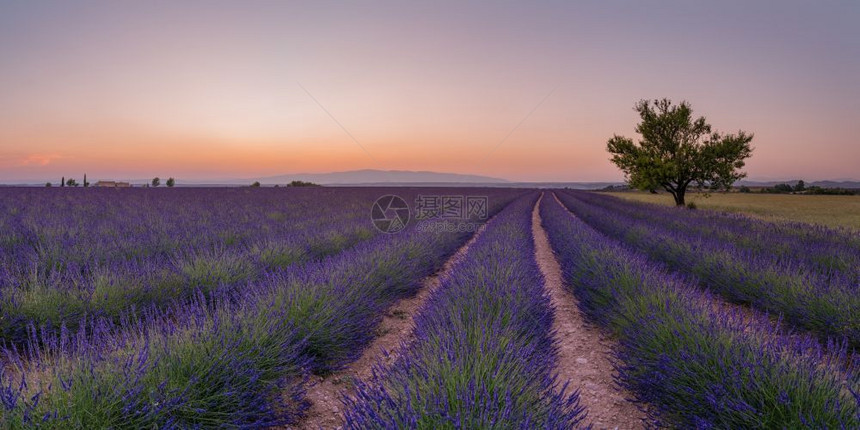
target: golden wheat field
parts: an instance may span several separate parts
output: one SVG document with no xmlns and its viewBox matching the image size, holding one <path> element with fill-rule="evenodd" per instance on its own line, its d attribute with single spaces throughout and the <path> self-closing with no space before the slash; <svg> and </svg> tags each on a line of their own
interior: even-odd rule
<svg viewBox="0 0 860 430">
<path fill-rule="evenodd" d="M 860 196 L 806 195 L 783 194 L 735 193 L 714 193 L 707 197 L 697 194 L 691 194 L 687 197 L 699 208 L 742 213 L 773 221 L 797 221 L 834 227 L 845 227 L 860 231 Z M 653 194 L 641 192 L 616 192 L 607 194 L 632 200 L 665 205 L 673 205 L 672 198 L 665 194 Z"/>
</svg>

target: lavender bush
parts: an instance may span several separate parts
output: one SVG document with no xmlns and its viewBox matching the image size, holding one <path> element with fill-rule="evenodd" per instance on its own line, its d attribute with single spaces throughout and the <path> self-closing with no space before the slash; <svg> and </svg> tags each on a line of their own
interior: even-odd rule
<svg viewBox="0 0 860 430">
<path fill-rule="evenodd" d="M 415 340 L 409 345 L 403 345 L 404 353 L 390 369 L 379 369 L 373 382 L 359 385 L 357 399 L 347 399 L 346 428 L 376 428 L 552 428 L 567 429 L 577 427 L 584 417 L 576 393 L 565 395 L 565 387 L 560 388 L 551 375 L 557 359 L 551 328 L 553 312 L 535 261 L 529 215 L 538 195 L 532 194 L 515 202 L 492 222 L 421 310 L 416 319 Z"/>
<path fill-rule="evenodd" d="M 147 190 L 79 189 L 59 190 L 3 189 L 1 193 L 0 225 L 4 231 L 0 242 L 0 340 L 20 344 L 26 341 L 28 326 L 56 328 L 63 324 L 74 330 L 79 320 L 88 317 L 118 319 L 131 308 L 162 307 L 174 300 L 188 298 L 198 290 L 209 293 L 214 290 L 236 288 L 270 271 L 288 268 L 294 264 L 320 258 L 374 236 L 376 232 L 367 221 L 367 205 L 374 199 L 375 191 L 354 192 L 330 189 L 311 194 L 303 190 L 266 190 L 208 189 Z M 331 214 L 315 220 L 316 212 Z"/>
<path fill-rule="evenodd" d="M 795 264 L 801 265 L 807 270 L 812 270 L 823 274 L 855 280 L 860 276 L 860 236 L 848 230 L 794 222 L 772 222 L 759 220 L 740 214 L 706 210 L 689 211 L 626 200 L 600 194 L 566 191 L 568 195 L 586 203 L 598 206 L 622 216 L 637 219 L 664 230 L 673 230 L 692 236 L 717 238 L 739 248 L 773 257 L 777 260 L 790 260 Z"/>
<path fill-rule="evenodd" d="M 624 211 L 605 208 L 601 205 L 588 203 L 593 198 L 584 193 L 567 193 L 559 194 L 560 199 L 579 217 L 601 232 L 622 241 L 675 270 L 693 277 L 702 285 L 736 303 L 749 304 L 759 309 L 783 316 L 787 322 L 811 331 L 824 340 L 847 341 L 851 349 L 860 346 L 860 285 L 852 270 L 839 271 L 835 268 L 828 269 L 827 273 L 810 269 L 810 263 L 791 258 L 788 254 L 770 255 L 765 251 L 785 245 L 778 240 L 760 237 L 760 250 L 738 245 L 732 241 L 721 239 L 719 234 L 705 234 L 690 233 L 683 229 L 660 228 L 658 223 L 626 215 Z M 843 261 L 851 259 L 846 250 Z M 706 217 L 700 223 L 709 222 Z"/>
<path fill-rule="evenodd" d="M 620 384 L 633 392 L 637 401 L 649 405 L 649 412 L 662 426 L 688 428 L 857 428 L 860 424 L 860 399 L 853 395 L 858 390 L 857 367 L 850 364 L 845 350 L 830 350 L 826 355 L 814 339 L 802 336 L 786 336 L 776 330 L 766 317 L 748 317 L 715 305 L 719 301 L 697 289 L 683 278 L 668 273 L 630 249 L 596 232 L 552 199 L 544 199 L 541 212 L 551 243 L 561 262 L 566 282 L 579 300 L 580 308 L 592 320 L 609 329 L 619 340 L 617 371 Z"/>
<path fill-rule="evenodd" d="M 0 379 L 1 421 L 6 428 L 184 428 L 265 427 L 298 422 L 305 408 L 302 389 L 306 372 L 324 373 L 340 367 L 357 357 L 370 340 L 384 310 L 397 299 L 415 293 L 421 278 L 433 272 L 469 235 L 462 233 L 433 234 L 412 229 L 397 235 L 379 235 L 335 255 L 286 270 L 266 271 L 260 278 L 233 289 L 219 289 L 207 295 L 199 292 L 187 300 L 173 300 L 163 308 L 150 307 L 134 315 L 126 313 L 118 322 L 105 318 L 88 318 L 74 330 L 31 330 L 29 343 L 4 349 Z M 518 193 L 491 190 L 491 212 L 499 210 Z"/>
</svg>

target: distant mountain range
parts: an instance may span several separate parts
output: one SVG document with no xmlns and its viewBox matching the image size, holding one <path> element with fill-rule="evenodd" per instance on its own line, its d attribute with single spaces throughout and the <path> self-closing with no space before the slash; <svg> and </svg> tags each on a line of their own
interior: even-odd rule
<svg viewBox="0 0 860 430">
<path fill-rule="evenodd" d="M 365 186 L 410 185 L 475 186 L 530 188 L 557 188 L 598 189 L 613 185 L 623 185 L 623 182 L 514 182 L 499 178 L 477 175 L 420 171 L 384 170 L 365 169 L 351 171 L 324 173 L 289 174 L 257 178 L 241 181 L 235 181 L 229 183 L 244 183 L 258 181 L 263 185 L 284 184 L 294 180 L 306 181 L 324 185 Z M 840 181 L 812 181 L 805 184 L 828 188 L 860 188 L 860 181 L 850 180 Z M 756 187 L 769 187 L 781 183 L 797 184 L 797 180 L 781 181 L 748 181 L 744 180 L 735 184 Z"/>
<path fill-rule="evenodd" d="M 487 176 L 421 171 L 381 170 L 365 169 L 351 171 L 324 173 L 311 173 L 289 174 L 259 178 L 255 179 L 264 184 L 286 183 L 297 180 L 327 185 L 392 184 L 415 183 L 492 183 L 499 184 L 508 183 L 507 180 Z"/>
<path fill-rule="evenodd" d="M 258 181 L 263 185 L 285 184 L 297 180 L 332 186 L 445 186 L 452 187 L 463 186 L 500 187 L 523 188 L 553 188 L 600 189 L 610 185 L 616 185 L 621 183 L 609 182 L 515 182 L 500 178 L 477 175 L 420 171 L 386 170 L 363 169 L 351 171 L 324 173 L 287 174 L 246 180 L 239 183 Z"/>
</svg>

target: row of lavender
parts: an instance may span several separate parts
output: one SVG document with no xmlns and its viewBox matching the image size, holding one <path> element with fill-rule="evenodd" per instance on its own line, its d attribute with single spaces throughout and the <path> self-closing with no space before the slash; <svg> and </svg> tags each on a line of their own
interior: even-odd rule
<svg viewBox="0 0 860 430">
<path fill-rule="evenodd" d="M 421 310 L 415 321 L 414 342 L 401 346 L 404 352 L 389 369 L 377 369 L 375 379 L 367 384 L 359 384 L 357 399 L 347 399 L 346 428 L 551 428 L 568 429 L 577 426 L 584 416 L 576 394 L 565 395 L 551 375 L 557 360 L 557 347 L 552 337 L 553 311 L 534 258 L 530 214 L 538 194 L 533 193 L 520 199 L 493 220 Z"/>
<path fill-rule="evenodd" d="M 0 391 L 0 421 L 4 428 L 190 428 L 261 427 L 297 422 L 306 408 L 302 388 L 306 372 L 322 373 L 337 369 L 355 359 L 368 344 L 384 310 L 398 299 L 415 293 L 423 277 L 430 274 L 467 239 L 468 233 L 431 233 L 412 228 L 397 235 L 382 235 L 333 256 L 285 271 L 265 272 L 262 278 L 238 289 L 218 290 L 209 295 L 199 294 L 187 301 L 174 301 L 161 310 L 152 307 L 137 318 L 115 323 L 108 319 L 90 320 L 77 331 L 46 335 L 25 349 L 4 349 Z M 491 212 L 499 210 L 516 195 L 508 191 L 490 191 Z"/>
<path fill-rule="evenodd" d="M 851 349 L 860 347 L 860 281 L 857 263 L 849 263 L 860 258 L 850 245 L 850 237 L 846 232 L 842 243 L 832 243 L 838 232 L 811 227 L 802 237 L 815 237 L 814 231 L 822 231 L 820 240 L 794 241 L 778 234 L 769 238 L 764 221 L 745 221 L 752 226 L 747 236 L 754 238 L 755 246 L 749 245 L 743 230 L 716 227 L 709 229 L 703 227 L 716 216 L 705 212 L 699 219 L 695 213 L 640 205 L 631 206 L 615 198 L 579 192 L 559 193 L 560 199 L 578 216 L 597 230 L 611 237 L 621 240 L 674 270 L 695 277 L 700 284 L 736 303 L 747 304 L 762 310 L 783 316 L 789 323 L 812 332 L 825 340 L 846 340 Z M 829 262 L 826 270 L 816 263 Z M 819 251 L 824 252 L 817 260 L 814 253 Z M 793 226 L 792 231 L 798 231 L 803 227 Z M 782 251 L 770 255 L 770 249 Z M 675 216 L 676 221 L 665 221 Z M 770 229 L 780 231 L 779 226 Z"/>
<path fill-rule="evenodd" d="M 678 211 L 674 208 L 620 199 L 594 193 L 569 193 L 583 201 L 628 217 L 645 221 L 665 229 L 683 232 L 690 235 L 718 238 L 740 248 L 767 255 L 778 261 L 788 260 L 809 270 L 832 276 L 852 279 L 856 282 L 860 273 L 860 236 L 851 231 L 795 222 L 768 222 L 743 215 L 717 211 L 702 210 L 692 211 Z"/>
<path fill-rule="evenodd" d="M 540 210 L 552 245 L 560 260 L 566 282 L 579 301 L 581 309 L 589 318 L 612 332 L 619 341 L 616 366 L 620 384 L 631 390 L 637 401 L 648 405 L 648 412 L 663 426 L 686 428 L 857 428 L 860 424 L 860 381 L 856 381 L 857 367 L 844 368 L 845 354 L 823 354 L 815 340 L 807 337 L 786 337 L 775 331 L 767 317 L 751 318 L 716 305 L 714 298 L 698 289 L 684 278 L 666 272 L 634 250 L 599 233 L 575 217 L 553 199 L 544 199 Z"/>
<path fill-rule="evenodd" d="M 380 190 L 351 191 L 322 189 L 172 189 L 168 190 L 34 189 L 0 189 L 0 301 L 0 340 L 20 344 L 26 342 L 30 326 L 56 328 L 63 324 L 73 330 L 84 317 L 118 319 L 131 308 L 162 307 L 174 300 L 191 297 L 197 289 L 206 293 L 216 289 L 233 288 L 259 278 L 266 272 L 286 269 L 295 264 L 329 255 L 377 234 L 368 221 L 368 208 Z"/>
</svg>

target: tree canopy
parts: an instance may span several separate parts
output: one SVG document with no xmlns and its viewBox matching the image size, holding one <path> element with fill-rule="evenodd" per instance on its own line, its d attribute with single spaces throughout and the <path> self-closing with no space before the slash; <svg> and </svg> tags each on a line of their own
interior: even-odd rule
<svg viewBox="0 0 860 430">
<path fill-rule="evenodd" d="M 317 187 L 321 185 L 312 182 L 308 182 L 299 180 L 294 180 L 287 184 L 288 187 Z"/>
<path fill-rule="evenodd" d="M 629 138 L 616 135 L 607 142 L 607 149 L 612 155 L 611 161 L 622 170 L 629 185 L 635 188 L 652 191 L 661 188 L 672 194 L 677 205 L 684 205 L 686 192 L 691 183 L 699 189 L 716 190 L 729 189 L 735 181 L 746 176 L 745 172 L 739 172 L 752 152 L 750 144 L 754 135 L 740 130 L 735 134 L 724 134 L 714 131 L 704 117 L 693 118 L 693 112 L 690 104 L 684 101 L 676 105 L 666 98 L 658 100 L 642 100 L 633 107 L 642 118 L 635 131 L 642 136 L 638 143 Z"/>
</svg>

